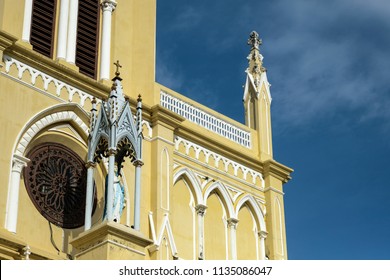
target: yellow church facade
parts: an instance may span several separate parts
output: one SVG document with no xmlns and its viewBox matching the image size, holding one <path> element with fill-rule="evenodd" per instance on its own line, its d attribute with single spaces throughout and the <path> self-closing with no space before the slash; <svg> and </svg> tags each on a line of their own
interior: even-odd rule
<svg viewBox="0 0 390 280">
<path fill-rule="evenodd" d="M 155 69 L 156 0 L 52 0 L 0 0 L 0 119 L 2 152 L 0 158 L 0 259 L 95 259 L 184 260 L 287 259 L 283 185 L 290 179 L 291 169 L 273 159 L 272 143 L 270 86 L 259 49 L 261 42 L 256 32 L 250 33 L 247 78 L 243 94 L 246 123 L 241 124 L 156 82 Z M 111 142 L 112 134 L 118 139 Z"/>
</svg>

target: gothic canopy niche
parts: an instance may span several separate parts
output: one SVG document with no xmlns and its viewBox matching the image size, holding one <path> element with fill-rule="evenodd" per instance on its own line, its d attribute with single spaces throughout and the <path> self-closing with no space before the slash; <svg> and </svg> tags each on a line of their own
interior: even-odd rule
<svg viewBox="0 0 390 280">
<path fill-rule="evenodd" d="M 64 145 L 53 143 L 45 143 L 35 147 L 28 153 L 27 157 L 31 160 L 28 165 L 24 170 L 24 179 L 26 188 L 31 200 L 39 212 L 50 222 L 60 227 L 70 229 L 79 227 L 84 225 L 85 208 L 86 198 L 86 170 L 84 161 L 75 153 Z M 96 206 L 96 196 L 94 205 Z"/>
</svg>

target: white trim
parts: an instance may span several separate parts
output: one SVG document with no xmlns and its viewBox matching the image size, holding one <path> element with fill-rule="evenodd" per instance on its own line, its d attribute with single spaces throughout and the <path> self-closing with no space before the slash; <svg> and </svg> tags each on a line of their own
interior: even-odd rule
<svg viewBox="0 0 390 280">
<path fill-rule="evenodd" d="M 170 224 L 169 219 L 168 213 L 165 213 L 163 219 L 158 236 L 156 234 L 153 217 L 153 212 L 149 212 L 149 222 L 151 233 L 152 231 L 153 245 L 147 249 L 152 253 L 153 252 L 157 250 L 158 250 L 161 245 L 163 238 L 164 232 L 166 229 L 171 248 L 171 252 L 173 257 L 176 258 L 178 254 L 175 243 L 174 238 Z"/>
<path fill-rule="evenodd" d="M 187 157 L 189 154 L 190 148 L 193 148 L 195 152 L 195 158 L 199 161 L 200 152 L 203 152 L 205 156 L 206 164 L 209 166 L 208 164 L 210 156 L 214 158 L 216 165 L 221 161 L 223 162 L 224 170 L 227 171 L 230 165 L 234 168 L 234 176 L 238 178 L 238 170 L 240 169 L 243 175 L 242 180 L 246 181 L 248 173 L 252 176 L 252 183 L 256 185 L 256 179 L 259 178 L 261 182 L 260 190 L 264 190 L 265 183 L 263 177 L 261 173 L 245 166 L 235 161 L 229 159 L 216 153 L 209 150 L 201 146 L 178 136 L 175 136 L 175 150 L 179 152 L 179 147 L 182 142 L 185 147 Z"/>
</svg>

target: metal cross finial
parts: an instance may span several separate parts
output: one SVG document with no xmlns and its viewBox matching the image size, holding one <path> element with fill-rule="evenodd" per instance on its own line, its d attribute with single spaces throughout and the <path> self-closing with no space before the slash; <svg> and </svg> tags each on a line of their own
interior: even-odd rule
<svg viewBox="0 0 390 280">
<path fill-rule="evenodd" d="M 262 40 L 259 38 L 259 34 L 255 31 L 252 31 L 250 35 L 250 38 L 248 40 L 248 45 L 251 45 L 252 47 L 252 49 L 256 49 L 258 50 L 260 45 L 262 44 Z"/>
<path fill-rule="evenodd" d="M 119 68 L 122 68 L 122 65 L 119 64 L 119 60 L 118 59 L 116 63 L 113 64 L 116 66 L 116 70 L 115 75 L 118 76 L 120 75 Z"/>
</svg>

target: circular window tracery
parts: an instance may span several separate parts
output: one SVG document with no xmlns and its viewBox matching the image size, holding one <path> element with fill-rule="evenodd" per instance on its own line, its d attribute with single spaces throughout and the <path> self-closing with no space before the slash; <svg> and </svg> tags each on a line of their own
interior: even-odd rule
<svg viewBox="0 0 390 280">
<path fill-rule="evenodd" d="M 24 170 L 24 179 L 26 188 L 30 198 L 39 212 L 48 220 L 59 227 L 66 228 L 76 228 L 84 225 L 85 213 L 86 185 L 87 172 L 84 161 L 74 152 L 65 146 L 57 143 L 46 143 L 33 148 L 27 156 L 30 160 L 29 164 Z M 95 200 L 94 206 L 96 206 L 96 195 Z"/>
</svg>

